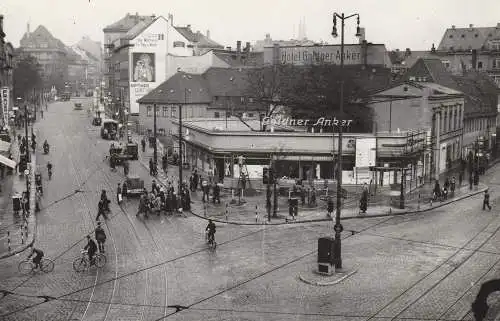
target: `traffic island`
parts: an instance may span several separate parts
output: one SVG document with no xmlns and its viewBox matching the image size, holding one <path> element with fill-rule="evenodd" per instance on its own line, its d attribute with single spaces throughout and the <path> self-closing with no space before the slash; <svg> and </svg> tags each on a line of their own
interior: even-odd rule
<svg viewBox="0 0 500 321">
<path fill-rule="evenodd" d="M 299 280 L 307 284 L 315 286 L 332 286 L 340 283 L 353 275 L 357 272 L 357 269 L 344 269 L 338 270 L 330 274 L 319 272 L 317 263 L 310 263 L 305 267 L 306 271 L 299 273 L 298 276 Z"/>
</svg>

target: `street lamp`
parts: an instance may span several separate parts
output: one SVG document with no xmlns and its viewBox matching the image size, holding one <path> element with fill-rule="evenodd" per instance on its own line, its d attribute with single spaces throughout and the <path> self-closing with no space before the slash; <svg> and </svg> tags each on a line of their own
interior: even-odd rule
<svg viewBox="0 0 500 321">
<path fill-rule="evenodd" d="M 179 104 L 179 133 L 178 131 L 179 139 L 179 160 L 180 158 L 179 165 L 179 187 L 178 192 L 180 193 L 182 186 L 183 178 L 182 180 L 183 168 L 184 161 L 183 157 L 182 144 L 183 144 L 182 137 L 182 104 Z M 187 96 L 191 91 L 191 89 L 185 88 L 184 91 L 184 105 L 188 104 L 187 103 Z M 187 76 L 189 79 L 190 77 L 191 76 Z M 186 76 L 185 74 L 184 77 L 186 77 Z"/>
<path fill-rule="evenodd" d="M 339 124 L 338 129 L 338 147 L 337 168 L 338 172 L 337 177 L 337 195 L 336 214 L 334 230 L 335 230 L 334 259 L 336 269 L 342 269 L 341 246 L 341 233 L 343 229 L 340 220 L 341 209 L 342 189 L 342 128 Z M 357 22 L 356 37 L 360 37 L 361 35 L 359 23 L 360 23 L 359 14 L 354 14 L 347 16 L 343 13 L 339 15 L 335 12 L 333 15 L 333 24 L 332 35 L 334 38 L 338 36 L 337 31 L 337 18 L 339 18 L 341 22 L 341 42 L 340 65 L 340 74 L 341 78 L 340 83 L 340 116 L 343 117 L 344 91 L 344 81 L 343 77 L 344 61 L 344 34 L 345 20 L 353 17 L 357 17 Z M 335 141 L 333 132 L 332 134 L 333 141 Z"/>
</svg>

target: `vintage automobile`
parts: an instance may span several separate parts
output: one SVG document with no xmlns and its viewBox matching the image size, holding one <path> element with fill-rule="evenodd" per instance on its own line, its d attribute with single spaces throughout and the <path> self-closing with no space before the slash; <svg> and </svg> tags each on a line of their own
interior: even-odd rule
<svg viewBox="0 0 500 321">
<path fill-rule="evenodd" d="M 125 160 L 138 160 L 138 147 L 136 143 L 131 143 L 123 144 L 119 143 L 117 144 L 111 144 L 109 151 L 109 158 L 111 163 L 111 155 L 113 154 L 115 155 L 114 159 L 115 165 L 122 165 Z"/>
<path fill-rule="evenodd" d="M 118 132 L 119 122 L 111 119 L 106 119 L 102 121 L 101 130 L 101 138 L 110 140 L 109 139 L 113 140 L 116 139 Z"/>
<path fill-rule="evenodd" d="M 99 117 L 94 117 L 92 121 L 92 125 L 95 126 L 101 126 L 102 123 L 102 119 Z"/>
<path fill-rule="evenodd" d="M 122 195 L 128 197 L 141 195 L 144 191 L 144 180 L 143 180 L 138 176 L 128 176 L 122 186 Z"/>
<path fill-rule="evenodd" d="M 75 102 L 74 105 L 74 109 L 77 110 L 82 110 L 82 103 L 79 102 Z"/>
</svg>

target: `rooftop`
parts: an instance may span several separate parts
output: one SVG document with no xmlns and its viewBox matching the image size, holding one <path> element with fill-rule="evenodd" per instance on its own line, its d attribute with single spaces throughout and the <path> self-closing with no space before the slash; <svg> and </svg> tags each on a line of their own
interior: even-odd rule
<svg viewBox="0 0 500 321">
<path fill-rule="evenodd" d="M 196 43 L 198 48 L 224 48 L 224 47 L 206 36 L 201 33 L 202 32 L 197 31 L 196 33 L 192 31 L 190 26 L 189 25 L 185 27 L 176 26 L 175 29 L 184 37 L 189 41 L 193 43 Z"/>
<path fill-rule="evenodd" d="M 146 22 L 151 21 L 154 19 L 154 15 L 147 16 L 141 15 L 140 16 L 137 12 L 135 15 L 131 15 L 130 13 L 126 13 L 128 14 L 121 19 L 105 27 L 103 30 L 104 33 L 113 32 L 127 32 L 141 21 L 145 21 Z"/>
<path fill-rule="evenodd" d="M 437 50 L 441 51 L 456 50 L 462 50 L 481 49 L 486 47 L 488 40 L 499 39 L 500 35 L 500 23 L 493 27 L 475 27 L 471 24 L 468 28 L 456 28 L 454 25 L 446 30 L 438 47 Z"/>
</svg>

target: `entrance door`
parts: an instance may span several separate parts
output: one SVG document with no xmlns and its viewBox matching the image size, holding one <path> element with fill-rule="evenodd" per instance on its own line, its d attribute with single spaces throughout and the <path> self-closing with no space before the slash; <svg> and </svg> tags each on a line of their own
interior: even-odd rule
<svg viewBox="0 0 500 321">
<path fill-rule="evenodd" d="M 216 181 L 221 182 L 223 182 L 224 178 L 224 169 L 225 171 L 224 163 L 224 159 L 220 158 L 216 158 L 215 160 L 214 158 L 215 168 L 214 172 Z"/>
</svg>

